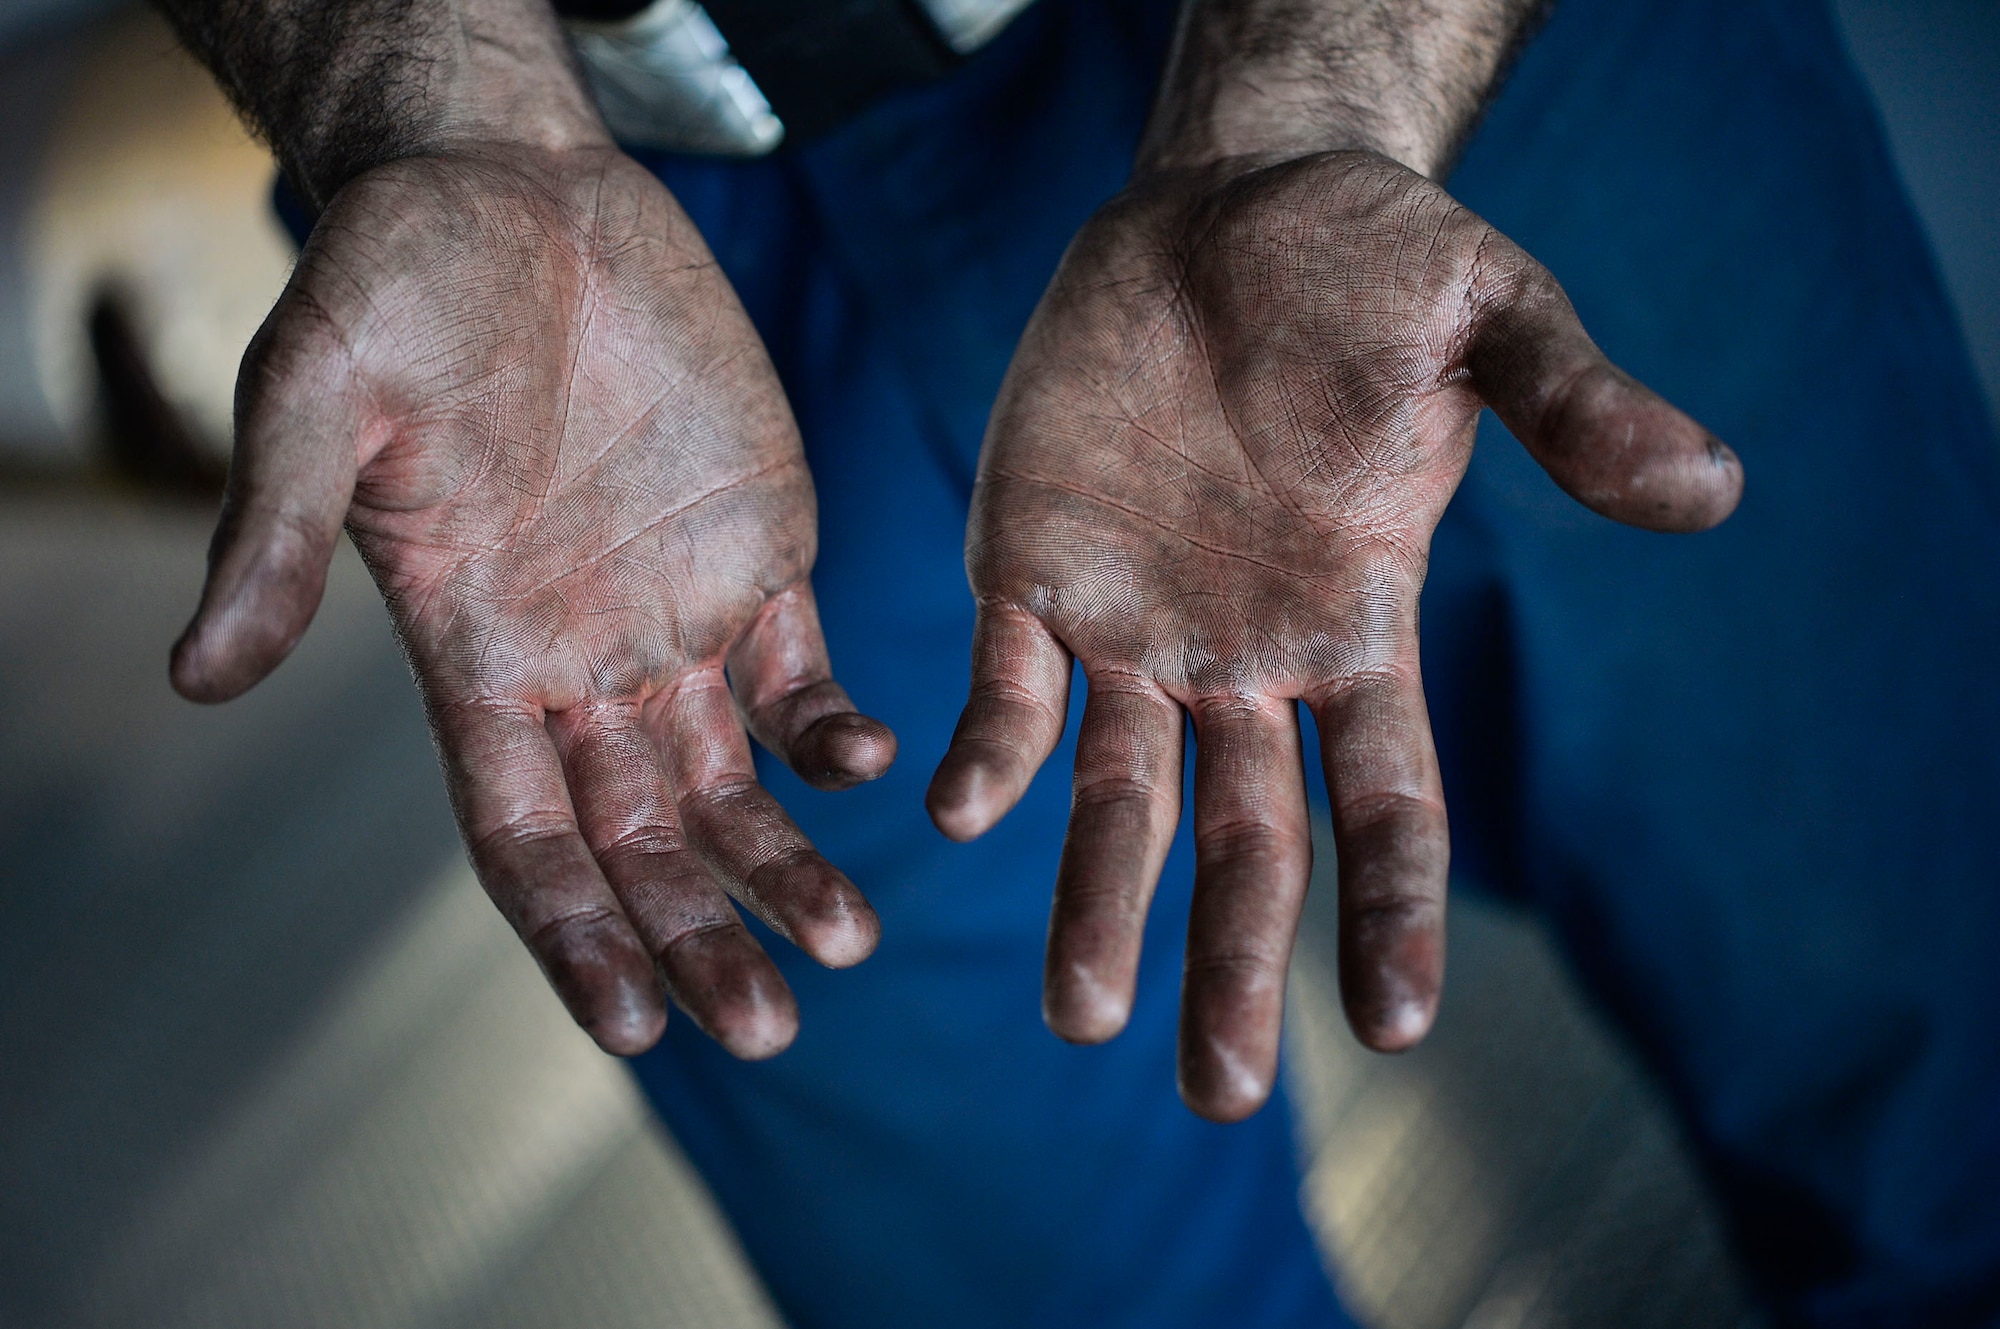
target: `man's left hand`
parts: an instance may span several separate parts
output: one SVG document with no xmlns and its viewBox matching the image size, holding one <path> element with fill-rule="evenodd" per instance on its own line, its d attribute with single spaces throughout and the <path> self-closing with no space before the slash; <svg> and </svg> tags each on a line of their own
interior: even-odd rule
<svg viewBox="0 0 2000 1329">
<path fill-rule="evenodd" d="M 1145 914 L 1180 816 L 1183 713 L 1194 720 L 1196 877 L 1183 992 L 1180 1081 L 1187 1102 L 1213 1119 L 1240 1119 L 1264 1103 L 1275 1079 L 1286 969 L 1312 861 L 1296 703 L 1316 717 L 1339 851 L 1342 992 L 1361 1040 L 1382 1051 L 1410 1047 L 1431 1025 L 1441 982 L 1448 827 L 1419 674 L 1417 610 L 1431 535 L 1467 466 L 1481 405 L 1492 407 L 1561 487 L 1597 513 L 1652 530 L 1699 531 L 1724 519 L 1742 491 L 1738 459 L 1701 427 L 1608 363 L 1547 271 L 1424 177 L 1371 152 L 1333 152 L 1273 163 L 1240 160 L 1143 177 L 1083 228 L 1033 319 L 1000 393 L 974 499 L 967 560 L 979 608 L 971 699 L 930 792 L 932 816 L 955 839 L 982 835 L 1016 802 L 1063 732 L 1072 657 L 1081 661 L 1091 689 L 1081 725 L 1070 827 L 1056 883 L 1043 1004 L 1052 1029 L 1078 1043 L 1110 1039 L 1129 1018 Z"/>
</svg>

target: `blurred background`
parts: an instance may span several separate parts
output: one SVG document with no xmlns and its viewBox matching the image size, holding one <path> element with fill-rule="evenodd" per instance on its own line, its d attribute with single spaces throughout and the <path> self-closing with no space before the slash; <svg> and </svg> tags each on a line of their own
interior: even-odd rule
<svg viewBox="0 0 2000 1329">
<path fill-rule="evenodd" d="M 344 550 L 313 632 L 275 678 L 229 708 L 195 709 L 167 689 L 164 653 L 194 601 L 227 446 L 235 362 L 287 274 L 292 250 L 268 211 L 272 165 L 155 17 L 117 0 L 0 0 L 0 1037 L 0 1327 L 765 1326 L 780 1320 L 695 1175 L 643 1109 L 621 1070 L 571 1026 L 464 867 L 415 697 L 366 574 Z M 1310 1215 L 1349 1303 L 1381 1329 L 1752 1326 L 1712 1207 L 1655 1092 L 1567 981 L 1532 922 L 1462 894 L 1453 921 L 1453 983 L 1434 1040 L 1401 1059 L 1364 1055 L 1337 1016 L 1327 918 L 1307 921 L 1288 1024 Z M 1838 8 L 1958 305 L 1990 398 L 2000 399 L 2000 8 L 1996 0 L 1840 0 Z"/>
</svg>

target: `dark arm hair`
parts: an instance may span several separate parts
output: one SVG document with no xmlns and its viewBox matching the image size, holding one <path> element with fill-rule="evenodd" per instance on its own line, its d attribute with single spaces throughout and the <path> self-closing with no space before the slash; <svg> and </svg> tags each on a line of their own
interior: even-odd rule
<svg viewBox="0 0 2000 1329">
<path fill-rule="evenodd" d="M 1549 9 L 1552 0 L 1188 0 L 1141 155 L 1142 168 L 1188 166 L 1239 155 L 1291 156 L 1343 147 L 1372 149 L 1428 175 L 1447 172 L 1506 70 Z"/>
<path fill-rule="evenodd" d="M 185 43 L 211 70 L 253 129 L 270 144 L 301 194 L 318 207 L 346 180 L 371 166 L 399 157 L 482 141 L 566 142 L 602 139 L 603 131 L 547 0 L 155 0 Z"/>
</svg>

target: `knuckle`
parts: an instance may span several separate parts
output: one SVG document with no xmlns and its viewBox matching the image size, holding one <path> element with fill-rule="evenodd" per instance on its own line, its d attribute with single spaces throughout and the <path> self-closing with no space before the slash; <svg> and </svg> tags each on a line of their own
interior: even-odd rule
<svg viewBox="0 0 2000 1329">
<path fill-rule="evenodd" d="M 732 917 L 720 915 L 706 915 L 686 919 L 662 935 L 655 954 L 661 963 L 670 967 L 687 956 L 688 952 L 701 948 L 708 943 L 733 940 L 730 934 L 741 932 L 747 934 L 740 921 Z"/>
<path fill-rule="evenodd" d="M 761 802 L 759 787 L 754 777 L 732 773 L 710 783 L 685 791 L 681 799 L 686 815 L 729 821 L 747 822 L 755 815 Z"/>
<path fill-rule="evenodd" d="M 768 898 L 781 898 L 787 905 L 813 917 L 845 912 L 849 891 L 845 884 L 815 851 L 800 845 L 790 845 L 769 856 L 751 870 L 747 882 L 755 892 Z"/>
<path fill-rule="evenodd" d="M 1420 692 L 1419 665 L 1413 660 L 1391 659 L 1371 663 L 1330 681 L 1307 698 L 1314 707 L 1351 707 L 1362 701 L 1390 702 Z"/>
<path fill-rule="evenodd" d="M 1205 987 L 1224 986 L 1251 993 L 1283 984 L 1283 965 L 1271 955 L 1259 951 L 1240 948 L 1189 957 L 1185 967 L 1185 978 L 1189 986 L 1201 985 Z"/>
<path fill-rule="evenodd" d="M 1287 838 L 1268 822 L 1247 813 L 1210 821 L 1199 828 L 1203 857 L 1218 864 L 1255 868 L 1276 864 L 1287 857 Z"/>
<path fill-rule="evenodd" d="M 1086 771 L 1080 767 L 1076 773 L 1072 799 L 1073 810 L 1077 813 L 1119 812 L 1130 810 L 1133 805 L 1142 805 L 1149 810 L 1167 801 L 1170 796 L 1165 787 L 1151 778 L 1125 770 L 1111 771 Z"/>
<path fill-rule="evenodd" d="M 597 856 L 608 863 L 625 863 L 637 860 L 678 855 L 688 847 L 686 836 L 680 828 L 671 825 L 647 824 L 626 830 L 604 844 Z"/>
<path fill-rule="evenodd" d="M 1341 826 L 1351 835 L 1387 829 L 1411 836 L 1430 836 L 1443 833 L 1445 812 L 1443 805 L 1436 798 L 1407 791 L 1382 790 L 1348 796 L 1338 801 Z"/>
<path fill-rule="evenodd" d="M 501 825 L 476 838 L 471 845 L 472 856 L 479 862 L 506 859 L 556 843 L 573 833 L 574 827 L 569 820 L 552 813 L 526 815 Z"/>
<path fill-rule="evenodd" d="M 1060 722 L 1062 718 L 1048 700 L 1031 688 L 1009 675 L 993 674 L 982 678 L 974 685 L 972 696 L 975 703 L 1004 712 L 1028 712 L 1034 722 L 1044 725 Z M 1005 724 L 1008 720 L 1003 716 L 993 716 L 988 723 Z"/>
<path fill-rule="evenodd" d="M 852 710 L 852 705 L 842 688 L 830 678 L 823 677 L 788 680 L 756 697 L 745 708 L 750 721 L 760 731 L 797 737 L 826 716 Z"/>
<path fill-rule="evenodd" d="M 1237 691 L 1215 692 L 1201 698 L 1197 703 L 1200 719 L 1211 731 L 1218 729 L 1235 729 L 1262 725 L 1270 713 L 1271 703 L 1269 699 L 1253 693 Z"/>
<path fill-rule="evenodd" d="M 963 777 L 1008 787 L 1018 784 L 1025 786 L 1033 763 L 1016 742 L 1006 738 L 971 733 L 955 738 L 945 760 Z"/>
<path fill-rule="evenodd" d="M 535 925 L 524 937 L 525 943 L 538 954 L 553 958 L 565 958 L 575 950 L 588 947 L 593 934 L 602 933 L 620 921 L 618 914 L 607 906 L 595 903 L 579 905 L 559 911 Z"/>
<path fill-rule="evenodd" d="M 1143 915 L 1145 902 L 1142 884 L 1126 874 L 1088 871 L 1066 862 L 1059 870 L 1055 893 L 1057 909 L 1063 922 L 1070 931 L 1065 937 L 1066 942 L 1073 942 L 1078 934 L 1075 930 L 1079 922 L 1123 923 Z"/>
<path fill-rule="evenodd" d="M 1104 695 L 1110 699 L 1122 701 L 1136 701 L 1150 705 L 1161 706 L 1171 704 L 1150 676 L 1126 665 L 1115 663 L 1097 663 L 1089 670 L 1088 679 L 1093 695 Z"/>
<path fill-rule="evenodd" d="M 1432 876 L 1432 869 L 1443 869 L 1439 854 L 1450 838 L 1450 824 L 1438 798 L 1404 791 L 1376 791 L 1340 799 L 1334 808 L 1336 838 L 1358 854 L 1390 867 L 1389 879 L 1406 875 Z"/>
<path fill-rule="evenodd" d="M 1443 900 L 1423 890 L 1390 889 L 1363 899 L 1343 901 L 1342 924 L 1357 938 L 1364 940 L 1405 935 L 1414 932 L 1429 932 L 1441 925 L 1443 917 Z"/>
</svg>

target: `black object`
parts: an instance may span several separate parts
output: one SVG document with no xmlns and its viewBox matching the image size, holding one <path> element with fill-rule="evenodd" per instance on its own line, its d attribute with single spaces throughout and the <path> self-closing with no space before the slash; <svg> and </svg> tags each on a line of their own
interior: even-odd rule
<svg viewBox="0 0 2000 1329">
<path fill-rule="evenodd" d="M 703 0 L 706 11 L 786 127 L 787 137 L 796 142 L 831 130 L 881 96 L 898 88 L 930 81 L 950 72 L 961 60 L 915 0 Z M 557 10 L 565 17 L 594 21 L 618 21 L 646 8 L 646 0 L 557 0 Z"/>
<path fill-rule="evenodd" d="M 654 0 L 556 0 L 554 9 L 562 18 L 601 23 L 620 22 L 634 17 L 652 4 Z"/>
<path fill-rule="evenodd" d="M 150 491 L 209 499 L 222 492 L 227 469 L 211 449 L 204 447 L 190 421 L 160 389 L 126 296 L 113 287 L 98 292 L 88 314 L 88 336 L 98 372 L 104 413 L 106 458 L 115 475 Z"/>
<path fill-rule="evenodd" d="M 831 129 L 895 88 L 937 79 L 956 66 L 958 58 L 914 0 L 706 0 L 707 11 L 794 139 L 808 138 Z"/>
</svg>

